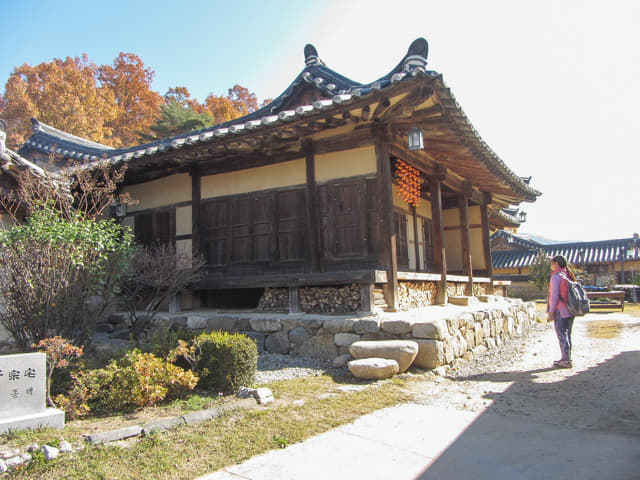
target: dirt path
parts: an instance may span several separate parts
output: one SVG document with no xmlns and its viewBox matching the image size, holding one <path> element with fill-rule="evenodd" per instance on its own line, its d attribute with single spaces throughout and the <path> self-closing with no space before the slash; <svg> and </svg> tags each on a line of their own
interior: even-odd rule
<svg viewBox="0 0 640 480">
<path fill-rule="evenodd" d="M 470 361 L 460 362 L 449 368 L 447 375 L 424 382 L 409 382 L 410 388 L 415 392 L 418 402 L 431 405 L 475 411 L 485 410 L 495 414 L 528 418 L 533 421 L 640 436 L 640 317 L 619 313 L 596 313 L 575 320 L 573 336 L 573 369 L 551 369 L 553 361 L 559 358 L 559 348 L 552 324 L 536 324 L 526 338 L 516 339 L 499 351 L 493 351 Z"/>
</svg>

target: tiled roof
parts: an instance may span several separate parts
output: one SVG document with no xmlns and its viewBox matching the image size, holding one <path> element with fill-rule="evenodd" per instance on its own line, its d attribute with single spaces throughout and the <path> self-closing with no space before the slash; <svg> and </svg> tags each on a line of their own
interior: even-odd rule
<svg viewBox="0 0 640 480">
<path fill-rule="evenodd" d="M 443 113 L 449 123 L 476 158 L 495 176 L 508 184 L 518 196 L 532 201 L 541 194 L 509 169 L 481 138 L 467 118 L 439 73 L 426 69 L 428 46 L 426 39 L 420 38 L 413 42 L 404 58 L 392 71 L 375 81 L 367 84 L 361 84 L 341 75 L 327 67 L 320 59 L 315 48 L 309 44 L 305 48 L 305 67 L 288 88 L 268 105 L 241 118 L 203 129 L 132 147 L 115 149 L 79 138 L 33 120 L 34 132 L 21 149 L 31 148 L 41 152 L 62 154 L 66 157 L 94 161 L 102 158 L 114 163 L 128 162 L 141 157 L 152 156 L 162 152 L 180 149 L 187 146 L 223 140 L 281 125 L 318 113 L 330 111 L 368 97 L 375 101 L 381 92 L 393 89 L 395 85 L 413 82 L 426 81 L 433 89 L 443 107 Z M 290 106 L 287 101 L 307 85 L 311 85 L 328 98 L 315 101 L 308 105 Z"/>
<path fill-rule="evenodd" d="M 533 262 L 537 252 L 542 250 L 547 256 L 564 255 L 571 264 L 580 265 L 585 265 L 609 263 L 620 261 L 622 251 L 626 252 L 625 260 L 640 260 L 640 249 L 626 248 L 633 242 L 634 238 L 628 238 L 598 241 L 543 244 L 518 238 L 517 236 L 512 236 L 516 245 L 523 247 L 519 249 L 506 251 L 492 251 L 492 263 L 494 269 L 521 268 L 529 267 Z M 497 235 L 493 234 L 492 241 Z"/>
</svg>

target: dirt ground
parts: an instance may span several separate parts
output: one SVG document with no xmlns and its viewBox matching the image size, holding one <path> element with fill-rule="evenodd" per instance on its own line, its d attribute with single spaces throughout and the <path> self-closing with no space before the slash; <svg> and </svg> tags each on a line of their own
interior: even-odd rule
<svg viewBox="0 0 640 480">
<path fill-rule="evenodd" d="M 553 361 L 561 357 L 552 323 L 534 325 L 526 337 L 516 339 L 500 349 L 468 361 L 460 361 L 447 368 L 446 376 L 435 376 L 429 381 L 410 382 L 406 385 L 415 393 L 417 402 L 429 405 L 475 411 L 484 411 L 500 415 L 526 418 L 532 421 L 636 436 L 640 436 L 640 308 L 633 306 L 630 313 L 591 313 L 575 320 L 573 331 L 573 369 L 553 369 Z"/>
</svg>

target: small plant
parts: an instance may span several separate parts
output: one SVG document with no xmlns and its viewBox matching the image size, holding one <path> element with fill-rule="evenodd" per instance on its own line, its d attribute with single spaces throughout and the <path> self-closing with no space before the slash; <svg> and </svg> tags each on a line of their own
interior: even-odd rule
<svg viewBox="0 0 640 480">
<path fill-rule="evenodd" d="M 212 392 L 231 392 L 244 385 L 251 385 L 257 368 L 257 347 L 254 341 L 241 334 L 232 334 L 225 332 L 216 331 L 209 333 L 203 333 L 196 337 L 189 343 L 182 341 L 169 358 L 177 359 L 182 358 L 189 363 L 200 378 L 199 386 Z"/>
<path fill-rule="evenodd" d="M 60 368 L 60 369 L 68 367 L 70 359 L 79 357 L 83 355 L 83 347 L 76 347 L 63 338 L 58 336 L 41 340 L 38 344 L 34 344 L 33 347 L 46 354 L 47 364 L 46 395 L 47 401 L 50 406 L 56 408 L 55 404 L 51 398 L 51 386 L 53 373 L 55 369 Z"/>
<path fill-rule="evenodd" d="M 278 446 L 278 447 L 283 449 L 290 445 L 290 441 L 287 437 L 279 435 L 273 435 L 272 439 Z"/>
<path fill-rule="evenodd" d="M 533 283 L 540 291 L 544 291 L 548 284 L 551 276 L 551 262 L 547 255 L 543 250 L 539 250 L 530 267 L 529 274 L 529 282 Z"/>
</svg>

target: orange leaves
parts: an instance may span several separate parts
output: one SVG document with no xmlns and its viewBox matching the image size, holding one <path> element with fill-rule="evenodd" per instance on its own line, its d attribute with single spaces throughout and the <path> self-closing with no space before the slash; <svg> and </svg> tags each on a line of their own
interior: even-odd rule
<svg viewBox="0 0 640 480">
<path fill-rule="evenodd" d="M 403 161 L 398 159 L 396 162 L 396 175 L 399 194 L 404 201 L 413 206 L 416 207 L 420 204 L 421 185 L 420 172 Z"/>
<path fill-rule="evenodd" d="M 121 53 L 114 61 L 112 66 L 104 65 L 98 68 L 97 77 L 103 88 L 111 91 L 117 106 L 117 117 L 107 124 L 113 129 L 110 144 L 114 146 L 128 146 L 138 143 L 139 137 L 139 132 L 147 132 L 156 119 L 163 98 L 156 92 L 150 89 L 155 72 L 150 68 L 145 68 L 144 64 L 138 56 L 132 53 Z"/>
<path fill-rule="evenodd" d="M 0 97 L 0 113 L 9 125 L 7 144 L 11 148 L 18 148 L 32 133 L 30 119 L 34 117 L 46 124 L 80 137 L 115 147 L 129 146 L 141 143 L 142 138 L 154 138 L 167 132 L 171 135 L 231 120 L 255 111 L 258 107 L 257 96 L 244 87 L 237 85 L 228 90 L 227 96 L 209 95 L 203 104 L 191 97 L 186 87 L 171 88 L 164 97 L 150 89 L 155 72 L 146 66 L 136 54 L 121 52 L 111 65 L 96 66 L 87 56 L 57 59 L 34 66 L 26 64 L 16 67 L 6 83 L 4 92 Z M 163 108 L 171 110 L 168 116 L 178 118 L 170 125 L 164 125 Z M 180 108 L 190 112 L 178 115 Z"/>
<path fill-rule="evenodd" d="M 117 118 L 117 106 L 112 92 L 96 85 L 95 77 L 97 70 L 96 65 L 89 61 L 87 55 L 81 57 L 68 57 L 64 60 L 58 59 L 32 67 L 27 64 L 15 68 L 6 85 L 5 90 L 6 103 L 3 114 L 7 120 L 13 135 L 10 140 L 24 141 L 31 134 L 30 118 L 35 117 L 46 123 L 79 136 L 98 142 L 108 141 L 113 131 L 107 124 Z"/>
</svg>

